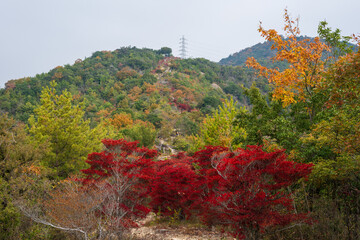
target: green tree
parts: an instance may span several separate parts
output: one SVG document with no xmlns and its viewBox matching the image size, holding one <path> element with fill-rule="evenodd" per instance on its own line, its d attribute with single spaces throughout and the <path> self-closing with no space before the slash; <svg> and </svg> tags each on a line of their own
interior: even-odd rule
<svg viewBox="0 0 360 240">
<path fill-rule="evenodd" d="M 106 135 L 106 131 L 102 130 L 100 125 L 92 130 L 89 126 L 89 120 L 84 120 L 84 111 L 82 105 L 77 105 L 73 104 L 73 99 L 71 93 L 65 90 L 61 95 L 57 95 L 55 89 L 56 83 L 51 81 L 51 87 L 44 88 L 41 95 L 41 104 L 34 110 L 35 114 L 30 117 L 29 122 L 29 131 L 36 142 L 41 143 L 47 143 L 51 150 L 46 159 L 41 163 L 45 166 L 53 170 L 53 177 L 65 178 L 71 173 L 85 167 L 85 161 L 88 153 L 100 150 L 101 141 Z"/>
<path fill-rule="evenodd" d="M 267 145 L 271 140 L 275 145 L 275 143 L 286 149 L 290 149 L 294 148 L 299 134 L 297 131 L 297 127 L 295 123 L 292 119 L 298 119 L 301 114 L 301 111 L 296 112 L 297 115 L 293 118 L 291 117 L 292 109 L 284 109 L 280 101 L 275 100 L 270 97 L 270 100 L 260 93 L 260 90 L 254 86 L 248 89 L 244 89 L 244 93 L 249 99 L 252 107 L 247 111 L 242 111 L 236 116 L 236 120 L 234 122 L 235 126 L 242 127 L 244 128 L 247 134 L 246 140 L 241 137 L 234 140 L 235 143 L 243 142 L 247 145 Z"/>
<path fill-rule="evenodd" d="M 351 38 L 352 37 L 346 36 L 341 36 L 341 30 L 337 29 L 333 31 L 332 30 L 331 28 L 327 26 L 329 24 L 325 21 L 321 21 L 318 26 L 318 33 L 320 38 L 324 40 L 325 40 L 326 44 L 330 46 L 332 55 L 335 58 L 344 55 L 353 51 L 353 47 L 351 46 L 349 42 Z"/>
<path fill-rule="evenodd" d="M 197 107 L 201 109 L 201 111 L 205 113 L 205 114 L 209 114 L 215 109 L 219 107 L 222 103 L 220 99 L 221 98 L 217 96 L 207 95 L 209 96 L 205 96 L 201 102 L 202 103 L 199 103 Z"/>
<path fill-rule="evenodd" d="M 156 130 L 153 124 L 149 122 L 144 122 L 140 120 L 137 120 L 133 125 L 123 130 L 126 139 L 126 137 L 127 137 L 131 139 L 133 141 L 139 141 L 139 145 L 141 146 L 148 147 L 150 148 L 154 146 L 156 135 Z"/>
<path fill-rule="evenodd" d="M 6 114 L 0 114 L 0 239 L 14 240 L 21 239 L 21 234 L 26 239 L 44 239 L 34 232 L 44 230 L 37 227 L 22 215 L 16 207 L 16 202 L 21 198 L 31 201 L 39 194 L 35 193 L 38 189 L 41 193 L 42 189 L 36 181 L 32 181 L 28 176 L 35 172 L 39 173 L 40 169 L 37 165 L 38 161 L 44 157 L 47 151 L 46 146 L 42 145 L 35 146 L 26 132 L 26 128 L 24 124 L 16 121 Z M 42 186 L 46 186 L 46 182 L 42 182 Z M 30 238 L 31 234 L 34 238 Z"/>
<path fill-rule="evenodd" d="M 167 57 L 171 56 L 172 50 L 171 48 L 167 47 L 162 47 L 158 52 L 161 54 L 163 54 Z"/>
<path fill-rule="evenodd" d="M 245 111 L 245 108 L 240 108 L 236 106 L 236 102 L 231 98 L 230 100 L 225 100 L 222 105 L 217 109 L 213 115 L 207 115 L 203 123 L 200 127 L 200 134 L 195 137 L 196 144 L 192 145 L 196 148 L 191 150 L 197 150 L 197 148 L 201 148 L 208 145 L 229 147 L 230 148 L 236 148 L 243 144 L 239 141 L 234 144 L 234 139 L 246 139 L 246 132 L 241 126 L 232 124 L 236 116 L 241 112 Z"/>
</svg>

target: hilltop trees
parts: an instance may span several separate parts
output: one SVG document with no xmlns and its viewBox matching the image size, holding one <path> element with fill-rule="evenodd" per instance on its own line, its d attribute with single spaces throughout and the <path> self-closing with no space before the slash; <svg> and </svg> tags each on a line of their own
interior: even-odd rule
<svg viewBox="0 0 360 240">
<path fill-rule="evenodd" d="M 172 52 L 172 49 L 168 47 L 162 47 L 158 52 L 161 54 L 165 55 L 166 57 L 170 57 Z"/>
<path fill-rule="evenodd" d="M 113 51 L 97 51 L 90 57 L 83 59 L 79 59 L 72 65 L 59 66 L 48 72 L 31 77 L 12 81 L 7 84 L 7 89 L 0 89 L 0 110 L 8 112 L 17 119 L 28 123 L 29 115 L 37 116 L 34 110 L 40 103 L 41 88 L 47 87 L 52 80 L 56 80 L 57 84 L 55 88 L 59 95 L 65 90 L 71 93 L 75 103 L 83 102 L 84 119 L 91 120 L 89 124 L 93 129 L 102 119 L 116 118 L 116 114 L 129 114 L 133 122 L 143 121 L 147 124 L 139 124 L 133 129 L 126 127 L 117 132 L 116 138 L 125 137 L 129 140 L 141 140 L 138 133 L 145 129 L 148 136 L 145 145 L 154 146 L 154 138 L 159 137 L 172 146 L 185 139 L 191 134 L 199 134 L 198 126 L 204 117 L 204 113 L 211 113 L 221 103 L 221 99 L 227 98 L 226 93 L 233 93 L 232 89 L 236 89 L 236 96 L 238 101 L 244 101 L 240 87 L 241 83 L 248 85 L 250 81 L 248 77 L 249 73 L 244 69 L 222 66 L 204 59 L 193 59 L 181 60 L 174 57 L 165 57 L 170 49 L 163 48 L 164 54 L 159 52 L 161 50 L 141 49 L 130 47 L 126 47 Z M 169 138 L 174 132 L 178 134 L 176 138 Z M 182 125 L 180 119 L 186 119 L 186 124 Z M 126 136 L 123 130 L 128 131 Z M 152 123 L 155 127 L 151 126 L 148 122 Z"/>
</svg>

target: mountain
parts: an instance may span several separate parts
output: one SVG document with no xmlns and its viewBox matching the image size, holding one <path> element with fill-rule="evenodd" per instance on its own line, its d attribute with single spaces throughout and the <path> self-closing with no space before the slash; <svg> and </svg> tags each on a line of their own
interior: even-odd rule
<svg viewBox="0 0 360 240">
<path fill-rule="evenodd" d="M 268 41 L 267 41 L 263 43 L 259 43 L 251 47 L 246 48 L 240 51 L 230 55 L 226 58 L 220 59 L 219 64 L 223 65 L 240 66 L 244 65 L 247 59 L 247 58 L 252 57 L 259 61 L 270 61 L 272 57 L 276 56 L 276 50 L 271 50 L 272 43 Z"/>
<path fill-rule="evenodd" d="M 239 66 L 245 66 L 246 60 L 250 57 L 254 57 L 261 65 L 266 67 L 271 68 L 279 67 L 280 69 L 284 69 L 288 66 L 286 62 L 273 62 L 272 59 L 276 54 L 276 50 L 271 49 L 272 43 L 272 42 L 267 41 L 263 43 L 259 43 L 251 47 L 246 48 L 229 56 L 226 58 L 221 59 L 219 62 L 220 65 Z"/>
<path fill-rule="evenodd" d="M 265 42 L 256 44 L 256 45 L 246 48 L 235 53 L 230 55 L 226 58 L 221 59 L 219 62 L 220 65 L 239 66 L 245 66 L 246 61 L 249 57 L 253 57 L 263 66 L 270 68 L 279 67 L 281 70 L 287 67 L 287 62 L 279 62 L 273 63 L 272 59 L 276 54 L 277 50 L 271 49 L 272 42 L 266 41 Z M 310 41 L 315 38 L 305 36 L 301 36 L 297 38 L 297 40 L 310 39 Z M 353 48 L 353 51 L 356 51 L 357 47 L 356 45 L 350 43 L 346 43 L 349 47 Z M 324 57 L 328 56 L 328 54 L 324 54 Z"/>
<path fill-rule="evenodd" d="M 39 74 L 34 77 L 30 77 L 8 81 L 4 89 L 0 89 L 0 112 L 7 112 L 11 116 L 25 123 L 34 112 L 35 108 L 40 104 L 40 96 L 43 88 L 49 86 L 51 81 L 57 81 L 56 89 L 59 94 L 66 89 L 72 94 L 75 103 L 83 102 L 86 118 L 90 120 L 93 127 L 105 118 L 114 120 L 115 117 L 129 118 L 133 122 L 148 122 L 157 129 L 158 137 L 169 138 L 175 127 L 179 135 L 189 135 L 197 133 L 199 124 L 206 115 L 212 112 L 221 104 L 221 100 L 232 96 L 242 104 L 247 104 L 241 86 L 250 87 L 255 80 L 264 93 L 268 91 L 267 82 L 263 79 L 259 79 L 247 68 L 220 65 L 205 59 L 180 59 L 171 56 L 168 48 L 162 48 L 162 50 L 140 49 L 133 47 L 125 47 L 112 51 L 97 51 L 89 58 L 76 60 L 72 65 L 59 66 L 46 73 Z"/>
<path fill-rule="evenodd" d="M 142 89 L 138 99 L 129 101 L 137 102 L 145 96 L 145 92 L 148 85 L 153 85 L 160 91 L 161 98 L 178 99 L 187 103 L 193 108 L 205 108 L 201 103 L 207 96 L 223 98 L 227 94 L 231 94 L 242 102 L 244 97 L 241 92 L 240 85 L 250 86 L 252 82 L 258 80 L 249 70 L 237 67 L 223 66 L 205 59 L 182 59 L 166 56 L 159 51 L 148 49 L 140 49 L 133 47 L 125 47 L 114 51 L 99 51 L 92 54 L 92 56 L 83 60 L 79 59 L 72 65 L 59 66 L 46 73 L 38 74 L 34 77 L 29 77 L 8 81 L 5 85 L 5 89 L 0 89 L 0 111 L 6 112 L 20 120 L 26 122 L 29 115 L 33 113 L 34 107 L 39 103 L 39 99 L 42 88 L 49 85 L 50 81 L 55 80 L 58 84 L 57 88 L 59 92 L 66 89 L 78 98 L 87 100 L 88 115 L 91 116 L 100 110 L 111 106 L 116 107 L 137 87 Z M 266 82 L 258 82 L 261 88 L 266 91 Z M 183 92 L 184 96 L 175 93 L 179 90 Z M 211 84 L 217 84 L 218 88 Z M 137 108 L 143 110 L 141 106 Z M 166 91 L 159 90 L 166 89 Z"/>
<path fill-rule="evenodd" d="M 273 68 L 277 67 L 280 69 L 284 69 L 288 66 L 286 62 L 273 62 L 272 58 L 276 55 L 277 51 L 275 49 L 271 49 L 273 43 L 269 41 L 264 41 L 266 42 L 256 44 L 252 46 L 230 55 L 226 58 L 221 59 L 219 62 L 220 65 L 237 66 L 245 66 L 246 60 L 250 57 L 254 57 L 261 65 L 269 68 Z M 306 36 L 301 36 L 297 38 L 297 40 L 310 39 L 314 39 Z"/>
</svg>

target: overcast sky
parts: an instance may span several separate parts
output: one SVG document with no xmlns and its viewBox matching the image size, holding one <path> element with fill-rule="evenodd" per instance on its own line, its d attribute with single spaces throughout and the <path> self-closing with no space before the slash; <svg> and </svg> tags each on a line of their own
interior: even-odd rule
<svg viewBox="0 0 360 240">
<path fill-rule="evenodd" d="M 294 18 L 300 16 L 301 35 L 315 36 L 319 21 L 326 19 L 331 27 L 340 29 L 344 35 L 360 32 L 359 0 L 224 0 L 67 0 L 0 0 L 0 88 L 9 80 L 29 76 L 34 76 L 39 73 L 47 72 L 58 65 L 73 64 L 76 59 L 90 56 L 94 52 L 100 50 L 113 50 L 125 46 L 132 46 L 156 49 L 167 46 L 172 48 L 174 55 L 179 55 L 179 38 L 184 35 L 188 43 L 188 57 L 202 57 L 216 61 L 240 50 L 263 41 L 257 30 L 260 20 L 266 28 L 273 28 L 281 32 L 283 25 L 283 15 L 285 6 Z"/>
</svg>

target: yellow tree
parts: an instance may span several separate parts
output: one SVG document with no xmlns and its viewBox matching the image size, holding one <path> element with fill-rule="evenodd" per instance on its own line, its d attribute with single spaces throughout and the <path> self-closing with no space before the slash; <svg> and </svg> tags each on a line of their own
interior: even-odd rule
<svg viewBox="0 0 360 240">
<path fill-rule="evenodd" d="M 323 51 L 329 51 L 328 46 L 320 41 L 318 37 L 311 39 L 305 38 L 299 39 L 300 31 L 298 25 L 298 19 L 293 21 L 285 8 L 284 20 L 285 18 L 285 38 L 273 29 L 265 30 L 261 24 L 258 30 L 267 41 L 273 42 L 272 49 L 277 50 L 277 55 L 272 59 L 275 61 L 285 61 L 289 64 L 287 68 L 281 71 L 278 67 L 272 69 L 262 66 L 253 58 L 247 59 L 247 66 L 251 67 L 257 70 L 259 75 L 267 78 L 274 87 L 273 95 L 274 99 L 281 100 L 284 106 L 300 101 L 305 101 L 311 98 L 319 85 L 323 79 L 322 74 L 326 63 L 322 59 Z"/>
</svg>

